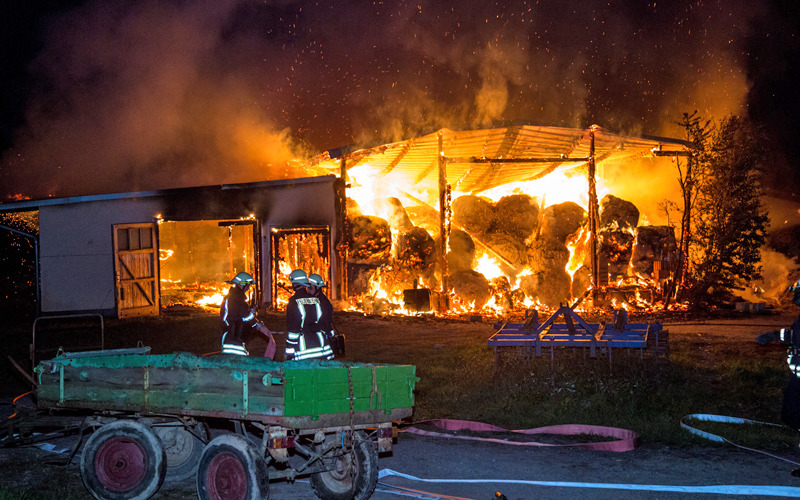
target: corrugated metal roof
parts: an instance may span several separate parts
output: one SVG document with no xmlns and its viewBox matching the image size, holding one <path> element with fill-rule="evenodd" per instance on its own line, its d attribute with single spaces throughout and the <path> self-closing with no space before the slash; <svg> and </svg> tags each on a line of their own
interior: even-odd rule
<svg viewBox="0 0 800 500">
<path fill-rule="evenodd" d="M 35 200 L 27 200 L 0 203 L 0 212 L 27 210 L 35 210 L 42 206 L 65 205 L 77 203 L 136 198 L 144 198 L 190 192 L 194 190 L 200 190 L 217 189 L 221 191 L 240 189 L 249 189 L 321 182 L 331 182 L 331 176 L 322 176 L 285 179 L 244 183 L 201 186 L 145 191 L 114 193 L 55 198 L 50 198 Z"/>
<path fill-rule="evenodd" d="M 422 185 L 436 185 L 438 181 L 439 136 L 442 136 L 444 155 L 447 159 L 446 176 L 453 190 L 459 192 L 478 193 L 504 184 L 538 179 L 559 168 L 585 168 L 590 154 L 590 131 L 594 130 L 596 162 L 617 161 L 650 155 L 657 148 L 685 151 L 689 143 L 677 139 L 624 136 L 610 132 L 596 126 L 588 129 L 522 125 L 481 130 L 456 131 L 445 129 L 419 137 L 351 152 L 346 155 L 348 169 L 359 166 L 365 166 L 382 176 L 384 182 L 407 186 Z M 339 159 L 324 155 L 315 159 L 316 165 L 338 174 L 340 167 Z"/>
</svg>

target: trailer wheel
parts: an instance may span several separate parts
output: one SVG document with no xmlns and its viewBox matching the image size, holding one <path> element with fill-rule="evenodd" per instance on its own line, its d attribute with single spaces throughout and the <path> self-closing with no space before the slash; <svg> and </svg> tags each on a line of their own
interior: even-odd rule
<svg viewBox="0 0 800 500">
<path fill-rule="evenodd" d="M 81 457 L 80 468 L 83 481 L 86 487 L 95 498 L 107 500 L 145 500 L 155 494 L 164 480 L 166 469 L 166 458 L 160 441 L 148 427 L 138 422 L 126 420 L 119 420 L 102 426 L 90 436 L 86 443 Z"/>
<path fill-rule="evenodd" d="M 182 425 L 172 426 L 155 426 L 153 430 L 163 445 L 166 456 L 167 468 L 165 481 L 169 483 L 178 483 L 195 476 L 198 464 L 208 437 L 208 433 L 205 426 L 201 421 L 191 431 Z"/>
<path fill-rule="evenodd" d="M 266 460 L 260 456 L 253 445 L 244 437 L 233 434 L 225 434 L 215 438 L 204 448 L 197 470 L 197 492 L 200 500 L 258 500 L 268 498 L 269 490 L 269 478 Z"/>
<path fill-rule="evenodd" d="M 377 466 L 378 458 L 377 450 L 373 444 L 361 430 L 354 434 L 354 441 L 353 452 L 342 454 L 340 448 L 334 448 L 325 455 L 326 463 L 332 462 L 333 468 L 328 471 L 315 474 L 311 476 L 310 481 L 315 493 L 319 498 L 329 500 L 366 500 L 373 494 L 378 478 L 378 470 Z M 338 437 L 332 434 L 327 437 L 326 442 Z"/>
</svg>

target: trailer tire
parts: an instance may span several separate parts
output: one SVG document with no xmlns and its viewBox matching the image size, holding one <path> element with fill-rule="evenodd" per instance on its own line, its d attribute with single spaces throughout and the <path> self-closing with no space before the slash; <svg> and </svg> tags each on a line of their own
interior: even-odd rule
<svg viewBox="0 0 800 500">
<path fill-rule="evenodd" d="M 244 437 L 233 434 L 224 434 L 213 439 L 204 449 L 197 470 L 197 492 L 200 500 L 256 500 L 267 499 L 269 494 L 269 477 L 266 459 L 258 453 L 253 445 Z"/>
<path fill-rule="evenodd" d="M 80 465 L 81 476 L 85 486 L 95 498 L 106 500 L 146 500 L 157 492 L 164 479 L 166 471 L 166 457 L 161 443 L 150 428 L 139 422 L 128 420 L 119 420 L 102 426 L 89 437 L 82 453 Z"/>
<path fill-rule="evenodd" d="M 310 481 L 315 493 L 319 498 L 329 500 L 367 500 L 375 490 L 378 478 L 378 456 L 376 448 L 363 431 L 357 431 L 354 435 L 353 453 L 340 454 L 334 457 L 328 457 L 330 451 L 324 458 L 335 461 L 335 467 L 331 470 L 312 475 Z M 354 460 L 355 469 L 352 477 L 350 471 Z M 329 439 L 335 439 L 337 435 L 329 435 Z"/>
<path fill-rule="evenodd" d="M 194 477 L 205 445 L 208 440 L 208 432 L 203 422 L 199 422 L 190 430 L 181 425 L 161 426 L 154 426 L 153 430 L 161 442 L 165 452 L 167 464 L 165 483 L 174 484 Z"/>
</svg>

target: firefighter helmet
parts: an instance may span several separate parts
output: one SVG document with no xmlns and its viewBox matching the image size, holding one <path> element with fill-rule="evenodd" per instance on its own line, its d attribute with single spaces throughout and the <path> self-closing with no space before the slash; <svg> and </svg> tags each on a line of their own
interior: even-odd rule
<svg viewBox="0 0 800 500">
<path fill-rule="evenodd" d="M 301 269 L 296 269 L 289 274 L 289 278 L 290 282 L 294 285 L 309 285 L 309 279 L 305 271 Z"/>
<path fill-rule="evenodd" d="M 311 285 L 318 287 L 325 287 L 328 285 L 327 284 L 324 280 L 319 274 L 313 273 L 309 275 L 308 276 L 308 280 Z"/>
<path fill-rule="evenodd" d="M 245 286 L 254 284 L 254 280 L 253 276 L 248 273 L 244 272 L 240 272 L 231 280 L 225 282 L 227 283 L 237 285 Z"/>
</svg>

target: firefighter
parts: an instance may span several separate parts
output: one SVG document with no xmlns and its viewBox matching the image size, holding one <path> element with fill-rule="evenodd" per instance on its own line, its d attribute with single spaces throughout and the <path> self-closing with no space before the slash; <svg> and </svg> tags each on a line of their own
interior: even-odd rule
<svg viewBox="0 0 800 500">
<path fill-rule="evenodd" d="M 787 360 L 790 372 L 789 380 L 784 390 L 781 415 L 782 420 L 793 429 L 800 430 L 800 315 L 798 315 L 791 327 L 765 333 L 757 337 L 756 342 L 763 346 L 772 341 L 780 341 L 788 345 Z M 800 307 L 800 280 L 797 283 L 787 289 L 793 292 L 793 302 Z M 800 477 L 800 469 L 794 469 L 791 474 L 796 477 Z"/>
<path fill-rule="evenodd" d="M 296 269 L 290 273 L 289 278 L 295 293 L 290 298 L 286 307 L 287 329 L 287 337 L 285 353 L 285 360 L 322 359 L 333 359 L 333 353 L 328 339 L 331 323 L 332 307 L 325 307 L 320 297 L 311 293 L 312 286 L 316 292 L 317 287 L 311 283 L 307 274 L 302 269 Z"/>
<path fill-rule="evenodd" d="M 326 334 L 327 340 L 331 347 L 334 357 L 344 355 L 344 336 L 336 333 L 333 323 L 333 306 L 322 289 L 328 286 L 320 274 L 309 274 L 308 278 L 311 286 L 309 288 L 310 293 L 320 299 L 324 312 L 323 317 L 328 323 L 322 325 L 323 330 Z"/>
<path fill-rule="evenodd" d="M 327 287 L 327 284 L 319 274 L 311 273 L 313 274 L 308 275 L 309 285 L 309 292 L 314 296 L 320 299 L 323 310 L 323 321 L 328 322 L 322 325 L 325 332 L 329 332 L 332 337 L 333 333 L 332 322 L 333 307 L 330 301 L 323 291 L 323 288 Z"/>
<path fill-rule="evenodd" d="M 255 309 L 250 307 L 247 302 L 246 293 L 249 288 L 254 282 L 254 278 L 249 273 L 240 272 L 232 279 L 225 282 L 232 285 L 223 302 L 220 309 L 220 315 L 222 327 L 222 354 L 246 355 L 250 353 L 246 350 L 245 337 L 254 329 L 268 336 L 268 341 L 274 344 L 274 340 L 270 331 L 256 318 Z M 274 346 L 272 350 L 274 357 Z"/>
</svg>

